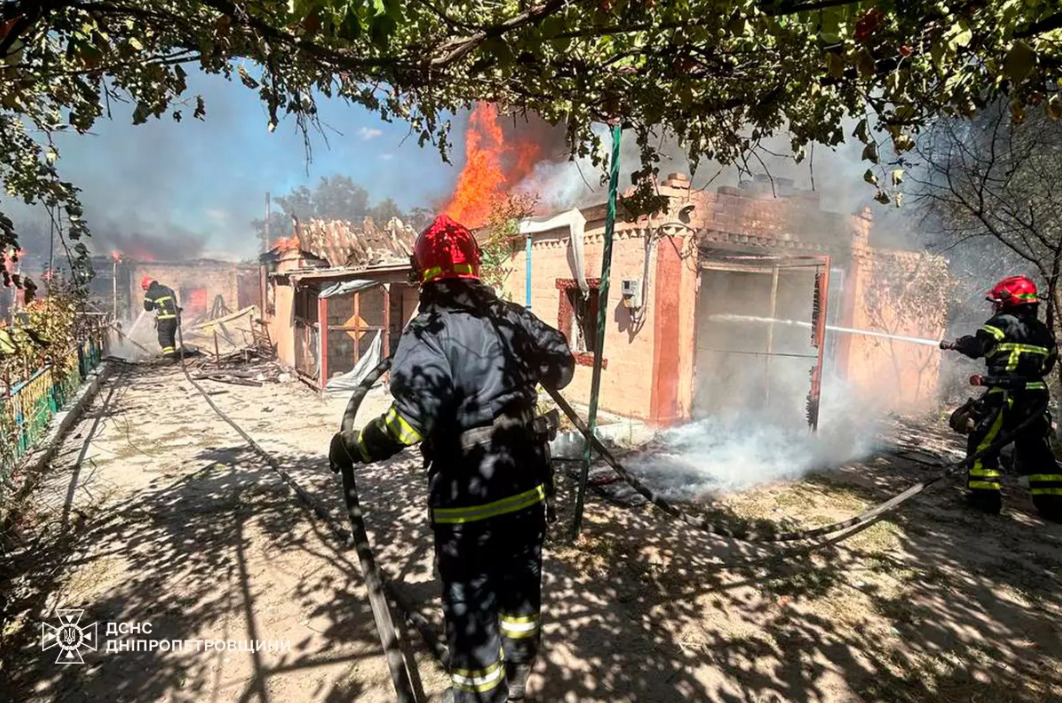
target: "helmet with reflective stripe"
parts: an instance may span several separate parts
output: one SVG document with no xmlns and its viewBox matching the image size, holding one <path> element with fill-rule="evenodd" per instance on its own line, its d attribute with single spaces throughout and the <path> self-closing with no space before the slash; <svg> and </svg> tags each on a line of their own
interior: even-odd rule
<svg viewBox="0 0 1062 703">
<path fill-rule="evenodd" d="M 150 286 L 154 279 L 149 276 L 144 276 L 141 281 L 141 288 L 146 291 Z"/>
<path fill-rule="evenodd" d="M 1035 283 L 1026 276 L 1012 276 L 1003 279 L 994 286 L 986 297 L 989 301 L 1003 309 L 1013 308 L 1021 305 L 1036 304 L 1040 301 Z"/>
<path fill-rule="evenodd" d="M 437 280 L 457 278 L 466 279 L 479 279 L 481 252 L 471 231 L 444 214 L 439 216 L 417 238 L 411 259 L 412 266 L 419 282 L 426 283 Z"/>
</svg>

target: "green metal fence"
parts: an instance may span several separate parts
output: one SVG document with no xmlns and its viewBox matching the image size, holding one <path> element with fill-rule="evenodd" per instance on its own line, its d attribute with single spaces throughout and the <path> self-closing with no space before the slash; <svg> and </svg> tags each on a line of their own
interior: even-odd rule
<svg viewBox="0 0 1062 703">
<path fill-rule="evenodd" d="M 12 473 L 19 460 L 43 439 L 55 414 L 71 400 L 90 373 L 99 365 L 102 355 L 102 336 L 99 332 L 88 335 L 64 356 L 36 370 L 21 381 L 12 383 L 0 392 L 0 476 L 0 497 L 5 492 L 3 486 L 10 487 Z"/>
</svg>

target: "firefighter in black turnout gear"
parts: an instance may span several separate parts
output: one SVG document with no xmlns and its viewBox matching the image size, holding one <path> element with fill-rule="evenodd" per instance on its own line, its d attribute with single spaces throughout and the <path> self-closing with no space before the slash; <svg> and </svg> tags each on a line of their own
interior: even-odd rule
<svg viewBox="0 0 1062 703">
<path fill-rule="evenodd" d="M 421 285 L 419 313 L 404 330 L 390 369 L 390 390 L 394 401 L 387 413 L 368 423 L 359 434 L 336 434 L 329 453 L 332 464 L 380 461 L 419 442 L 428 468 L 430 518 L 434 534 L 437 569 L 442 582 L 453 700 L 459 703 L 522 700 L 540 640 L 541 555 L 552 485 L 547 439 L 552 430 L 545 417 L 535 417 L 537 383 L 559 390 L 571 382 L 575 361 L 564 336 L 519 305 L 503 301 L 479 281 L 480 252 L 471 231 L 442 214 L 418 238 L 411 261 Z"/>
<path fill-rule="evenodd" d="M 141 287 L 145 291 L 144 306 L 144 311 L 156 310 L 156 324 L 158 340 L 163 356 L 169 359 L 177 359 L 176 334 L 179 321 L 179 309 L 174 291 L 145 275 L 141 282 Z"/>
<path fill-rule="evenodd" d="M 1015 459 L 1021 474 L 1027 476 L 1032 500 L 1043 518 L 1062 523 L 1062 470 L 1057 463 L 1051 447 L 1051 418 L 1046 408 L 1048 389 L 1043 379 L 1054 367 L 1059 352 L 1050 329 L 1037 318 L 1039 299 L 1035 284 L 1023 275 L 1002 279 L 989 293 L 987 299 L 993 303 L 996 313 L 974 335 L 964 336 L 953 342 L 942 342 L 942 348 L 954 349 L 971 358 L 986 359 L 987 373 L 979 382 L 989 388 L 978 402 L 980 409 L 968 440 L 967 455 L 972 455 L 989 447 L 1002 435 L 1009 433 L 1036 414 L 1014 439 Z M 990 513 L 999 513 L 1002 507 L 999 456 L 1002 447 L 997 447 L 974 462 L 968 469 L 968 502 L 974 507 Z"/>
</svg>

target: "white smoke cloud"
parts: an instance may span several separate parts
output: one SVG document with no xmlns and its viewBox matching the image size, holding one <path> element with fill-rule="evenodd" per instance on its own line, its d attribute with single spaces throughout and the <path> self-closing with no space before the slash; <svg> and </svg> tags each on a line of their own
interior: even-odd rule
<svg viewBox="0 0 1062 703">
<path fill-rule="evenodd" d="M 714 416 L 664 431 L 656 439 L 654 452 L 639 455 L 627 462 L 627 467 L 644 480 L 665 499 L 690 500 L 745 490 L 758 485 L 799 479 L 812 471 L 836 468 L 868 456 L 879 446 L 881 436 L 878 421 L 866 412 L 867 404 L 838 383 L 828 384 L 824 391 L 818 432 L 814 433 L 800 424 L 749 412 L 728 416 Z"/>
<path fill-rule="evenodd" d="M 365 126 L 358 128 L 357 135 L 363 140 L 368 141 L 374 139 L 383 135 L 383 131 L 379 129 L 364 127 Z"/>
</svg>

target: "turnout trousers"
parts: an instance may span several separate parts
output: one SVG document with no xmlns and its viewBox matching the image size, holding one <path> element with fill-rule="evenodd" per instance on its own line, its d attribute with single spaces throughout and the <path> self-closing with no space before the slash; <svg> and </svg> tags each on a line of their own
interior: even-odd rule
<svg viewBox="0 0 1062 703">
<path fill-rule="evenodd" d="M 176 346 L 177 318 L 157 319 L 157 337 L 163 356 L 168 357 L 173 357 L 177 355 Z"/>
<path fill-rule="evenodd" d="M 443 589 L 442 601 L 450 656 L 451 679 L 455 703 L 503 703 L 509 696 L 508 677 L 532 664 L 539 648 L 540 632 L 542 546 L 546 527 L 544 503 L 540 502 L 531 507 L 481 520 L 455 524 L 434 524 L 434 531 L 437 566 Z"/>
<path fill-rule="evenodd" d="M 1030 493 L 1035 506 L 1044 519 L 1062 522 L 1062 469 L 1056 461 L 1051 445 L 1051 418 L 1045 407 L 1048 396 L 1047 390 L 1029 390 L 1009 392 L 1002 389 L 992 389 L 983 398 L 985 409 L 984 415 L 969 436 L 967 452 L 970 456 L 989 447 L 1001 436 L 1007 435 L 1033 414 L 1038 415 L 1013 440 L 1016 466 L 1021 475 L 1028 477 Z M 976 508 L 992 513 L 999 513 L 1002 507 L 1001 493 L 1000 446 L 975 461 L 968 469 L 968 501 Z"/>
</svg>

